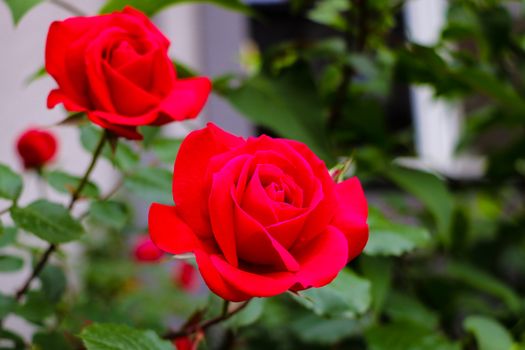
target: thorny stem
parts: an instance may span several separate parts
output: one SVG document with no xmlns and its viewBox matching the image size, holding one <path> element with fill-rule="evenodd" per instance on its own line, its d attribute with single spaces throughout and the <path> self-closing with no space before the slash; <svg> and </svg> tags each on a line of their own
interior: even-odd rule
<svg viewBox="0 0 525 350">
<path fill-rule="evenodd" d="M 248 300 L 238 307 L 229 313 L 227 312 L 229 307 L 223 308 L 221 315 L 199 324 L 190 325 L 189 327 L 178 330 L 180 331 L 169 332 L 164 335 L 164 339 L 168 339 L 172 340 L 178 338 L 191 335 L 199 331 L 203 331 L 208 328 L 227 320 L 246 308 L 250 301 Z M 225 305 L 229 305 L 229 302 L 225 301 Z M 223 310 L 226 309 L 226 312 Z"/>
<path fill-rule="evenodd" d="M 83 189 L 88 182 L 89 177 L 93 170 L 102 151 L 108 136 L 107 132 L 104 132 L 99 141 L 94 152 L 90 163 L 85 173 L 77 187 L 72 194 L 68 209 L 72 210 L 77 200 L 78 200 Z M 47 263 L 51 255 L 58 248 L 58 244 L 50 244 L 34 268 L 31 274 L 20 289 L 16 293 L 15 297 L 17 301 L 20 301 L 27 292 L 32 282 L 41 272 Z"/>
</svg>

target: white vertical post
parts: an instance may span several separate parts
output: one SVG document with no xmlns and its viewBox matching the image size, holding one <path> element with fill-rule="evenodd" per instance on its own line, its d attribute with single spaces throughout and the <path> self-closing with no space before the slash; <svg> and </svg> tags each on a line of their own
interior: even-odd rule
<svg viewBox="0 0 525 350">
<path fill-rule="evenodd" d="M 454 162 L 454 150 L 459 138 L 460 124 L 462 113 L 459 104 L 434 98 L 434 90 L 428 86 L 411 87 L 411 96 L 416 138 L 416 146 L 418 154 L 423 163 L 429 165 L 437 170 L 447 172 Z M 447 0 L 415 0 L 406 2 L 405 9 L 407 30 L 410 41 L 424 45 L 432 45 L 437 42 L 445 21 L 447 6 Z"/>
</svg>

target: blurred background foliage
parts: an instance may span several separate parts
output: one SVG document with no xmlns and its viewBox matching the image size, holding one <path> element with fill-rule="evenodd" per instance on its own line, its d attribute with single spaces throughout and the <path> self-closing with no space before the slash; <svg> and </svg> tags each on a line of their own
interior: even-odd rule
<svg viewBox="0 0 525 350">
<path fill-rule="evenodd" d="M 525 14 L 524 2 L 488 0 L 450 0 L 446 22 L 438 42 L 431 47 L 409 42 L 401 28 L 403 0 L 292 0 L 286 7 L 289 18 L 315 28 L 316 35 L 282 33 L 282 39 L 248 48 L 240 56 L 246 74 L 225 73 L 213 78 L 214 92 L 229 102 L 237 111 L 260 127 L 259 131 L 306 142 L 331 167 L 343 169 L 345 176 L 358 175 L 370 201 L 370 240 L 364 252 L 329 287 L 252 302 L 248 308 L 227 322 L 209 329 L 199 349 L 351 349 L 396 350 L 457 349 L 505 350 L 525 349 L 525 218 L 524 195 L 525 159 Z M 100 194 L 95 182 L 86 187 L 82 197 L 93 198 L 89 210 L 78 219 L 90 234 L 79 238 L 86 250 L 79 268 L 79 289 L 69 288 L 61 257 L 41 273 L 40 283 L 20 305 L 10 296 L 0 297 L 0 317 L 14 313 L 37 326 L 33 349 L 82 349 L 78 335 L 88 324 L 97 323 L 125 324 L 161 334 L 180 325 L 198 309 L 210 316 L 220 314 L 220 302 L 201 285 L 192 291 L 183 289 L 174 273 L 180 263 L 167 258 L 163 264 L 140 264 L 131 258 L 132 241 L 146 229 L 133 226 L 133 209 L 126 203 L 130 193 L 150 201 L 171 202 L 171 166 L 181 140 L 166 138 L 156 128 L 144 128 L 146 138 L 142 145 L 120 141 L 113 153 L 108 145 L 102 154 L 124 174 L 117 192 L 111 199 Z M 413 126 L 406 106 L 409 85 L 429 85 L 438 97 L 461 102 L 466 118 L 457 151 L 484 155 L 487 167 L 479 177 L 465 179 L 406 167 L 397 159 L 416 156 Z M 276 14 L 235 0 L 208 0 L 213 4 L 252 16 L 259 31 L 272 30 Z M 130 4 L 150 15 L 181 1 L 109 0 L 100 11 L 105 13 Z M 100 328 L 88 328 L 80 334 L 89 349 L 125 349 Z M 19 176 L 1 166 L 0 197 L 15 201 L 22 186 Z M 42 176 L 53 189 L 67 193 L 80 178 L 54 169 Z M 80 121 L 79 128 L 81 144 L 92 153 L 101 131 Z M 0 246 L 14 245 L 40 253 L 36 248 L 23 246 L 16 238 L 23 227 L 13 226 L 6 224 L 0 237 Z M 5 0 L 16 20 L 40 1 Z M 0 255 L 0 272 L 17 271 L 23 263 L 16 256 Z M 0 336 L 11 344 L 1 349 L 24 349 L 24 342 L 11 330 L 0 330 Z M 135 330 L 117 328 L 130 339 L 145 335 Z M 191 68 L 176 64 L 180 75 L 195 75 Z M 95 345 L 97 337 L 105 339 L 115 347 Z M 165 349 L 156 335 L 151 348 Z M 38 237 L 49 240 L 45 232 Z"/>
</svg>

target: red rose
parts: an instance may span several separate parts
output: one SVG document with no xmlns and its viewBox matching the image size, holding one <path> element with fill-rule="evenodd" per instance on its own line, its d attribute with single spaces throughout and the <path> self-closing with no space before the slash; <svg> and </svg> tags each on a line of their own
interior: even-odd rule
<svg viewBox="0 0 525 350">
<path fill-rule="evenodd" d="M 53 134 L 47 131 L 36 129 L 29 129 L 20 135 L 17 141 L 16 147 L 19 155 L 23 162 L 25 168 L 29 169 L 33 168 L 37 170 L 52 160 L 56 153 L 57 149 L 57 140 Z"/>
<path fill-rule="evenodd" d="M 121 12 L 90 17 L 73 17 L 60 22 L 54 22 L 49 29 L 46 48 L 46 70 L 58 83 L 59 88 L 51 92 L 48 98 L 48 107 L 51 108 L 62 102 L 68 111 L 86 112 L 91 121 L 121 136 L 131 139 L 143 138 L 137 131 L 137 126 L 152 125 L 162 125 L 175 120 L 182 120 L 196 117 L 202 108 L 210 92 L 211 84 L 207 78 L 177 79 L 174 67 L 168 56 L 169 41 L 150 21 L 146 16 L 134 9 L 127 7 Z"/>
<path fill-rule="evenodd" d="M 137 262 L 158 262 L 162 257 L 164 253 L 154 244 L 148 236 L 139 237 L 135 243 L 133 250 L 134 256 Z"/>
<path fill-rule="evenodd" d="M 186 292 L 190 292 L 195 290 L 198 286 L 198 282 L 196 268 L 192 265 L 186 262 L 182 261 L 181 263 L 174 266 L 173 271 L 173 279 L 176 285 Z"/>
<path fill-rule="evenodd" d="M 331 282 L 345 265 L 362 251 L 368 239 L 367 204 L 359 181 L 355 177 L 338 184 L 334 183 L 324 163 L 302 143 L 284 139 L 275 139 L 265 136 L 245 140 L 225 132 L 213 124 L 209 124 L 206 128 L 190 133 L 181 145 L 174 167 L 173 192 L 176 207 L 157 204 L 151 206 L 149 216 L 150 235 L 159 248 L 174 254 L 193 252 L 204 280 L 213 292 L 227 300 L 240 301 L 255 297 L 268 297 L 290 290 L 296 291 L 312 287 L 321 287 Z"/>
</svg>

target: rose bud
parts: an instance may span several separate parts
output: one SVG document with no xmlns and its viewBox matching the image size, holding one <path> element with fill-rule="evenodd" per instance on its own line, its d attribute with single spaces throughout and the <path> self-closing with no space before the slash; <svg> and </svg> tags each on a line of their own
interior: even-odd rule
<svg viewBox="0 0 525 350">
<path fill-rule="evenodd" d="M 138 238 L 133 248 L 133 253 L 136 261 L 140 263 L 147 263 L 158 262 L 164 255 L 163 251 L 156 246 L 147 235 L 145 235 Z"/>
<path fill-rule="evenodd" d="M 331 282 L 349 261 L 361 253 L 368 239 L 367 203 L 358 179 L 354 177 L 337 184 L 332 179 L 326 166 L 307 146 L 299 142 L 262 136 L 245 140 L 228 133 L 209 123 L 206 128 L 190 133 L 181 144 L 174 167 L 173 184 L 173 198 L 176 206 L 152 204 L 149 214 L 149 229 L 152 239 L 158 247 L 172 254 L 194 253 L 203 279 L 212 291 L 224 299 L 232 301 L 241 301 L 256 297 L 269 297 L 288 291 L 298 291 L 313 287 L 321 287 Z"/>
<path fill-rule="evenodd" d="M 18 139 L 16 144 L 16 148 L 25 168 L 28 169 L 40 169 L 54 158 L 57 150 L 57 139 L 53 134 L 45 130 L 33 129 L 29 129 L 21 134 Z"/>
<path fill-rule="evenodd" d="M 56 81 L 59 87 L 50 93 L 47 103 L 50 109 L 61 102 L 68 111 L 85 112 L 91 121 L 119 136 L 131 139 L 143 139 L 137 130 L 138 126 L 152 125 L 159 126 L 170 122 L 194 118 L 198 115 L 207 100 L 211 87 L 209 79 L 201 77 L 178 80 L 174 66 L 168 55 L 169 41 L 144 14 L 127 6 L 122 12 L 88 17 L 74 17 L 54 23 L 50 26 L 46 44 L 45 65 L 47 71 Z"/>
<path fill-rule="evenodd" d="M 188 263 L 182 260 L 180 263 L 174 266 L 173 271 L 173 279 L 176 285 L 180 287 L 183 291 L 189 292 L 194 291 L 198 286 L 198 281 L 197 270 L 193 265 Z"/>
</svg>

